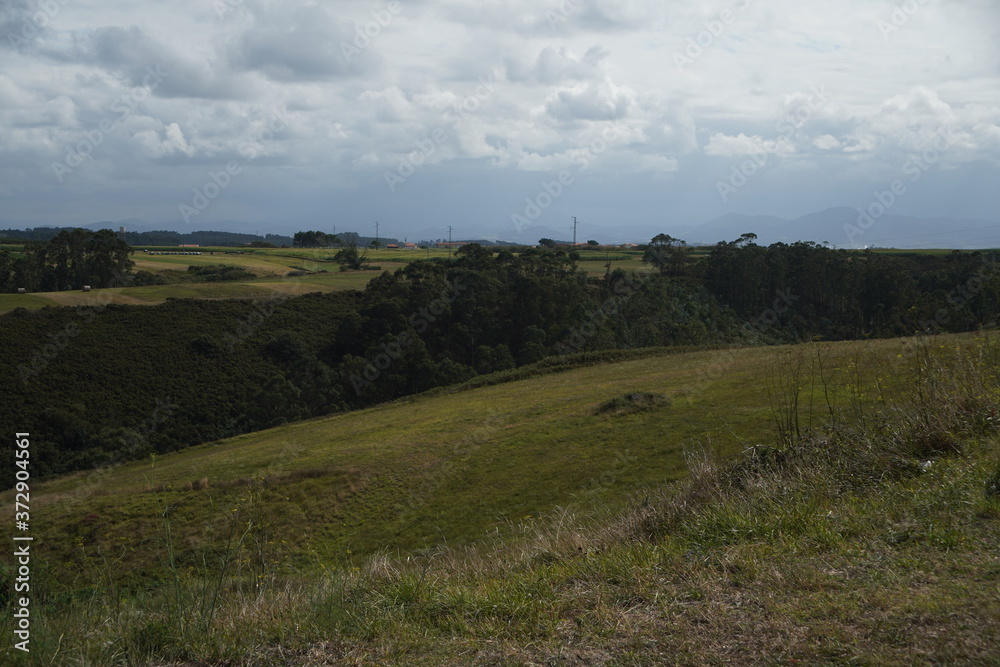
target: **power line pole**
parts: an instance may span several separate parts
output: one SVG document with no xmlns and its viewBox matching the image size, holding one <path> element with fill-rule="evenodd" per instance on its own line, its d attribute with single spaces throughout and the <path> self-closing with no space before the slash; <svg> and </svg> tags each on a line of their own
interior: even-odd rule
<svg viewBox="0 0 1000 667">
<path fill-rule="evenodd" d="M 577 217 L 573 215 L 573 248 L 575 249 L 576 244 L 577 240 Z"/>
<path fill-rule="evenodd" d="M 449 231 L 449 239 L 448 244 L 449 254 L 451 254 L 452 250 L 452 226 L 449 225 L 448 229 Z"/>
</svg>

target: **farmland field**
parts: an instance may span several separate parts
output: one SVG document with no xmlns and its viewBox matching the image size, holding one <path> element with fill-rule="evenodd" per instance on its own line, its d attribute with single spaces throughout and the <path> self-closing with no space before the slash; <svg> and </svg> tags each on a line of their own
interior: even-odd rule
<svg viewBox="0 0 1000 667">
<path fill-rule="evenodd" d="M 50 292 L 26 294 L 0 294 L 0 314 L 21 307 L 31 310 L 51 306 L 72 306 L 91 305 L 98 301 L 103 304 L 154 305 L 171 298 L 223 299 L 238 298 L 243 299 L 265 297 L 276 292 L 288 295 L 356 289 L 363 289 L 368 282 L 383 271 L 393 271 L 419 259 L 451 257 L 453 252 L 441 249 L 417 250 L 377 250 L 368 252 L 368 261 L 379 270 L 341 271 L 333 259 L 336 249 L 248 249 L 237 255 L 232 248 L 198 248 L 150 247 L 138 247 L 132 256 L 135 271 L 145 271 L 165 277 L 170 284 L 139 287 L 114 287 L 85 293 L 78 291 Z M 648 267 L 641 262 L 641 253 L 634 251 L 595 251 L 583 250 L 580 268 L 589 275 L 605 275 L 609 258 L 612 267 L 632 271 L 648 271 Z M 222 265 L 240 267 L 257 275 L 256 279 L 219 282 L 179 282 L 177 276 L 191 266 Z M 201 251 L 202 255 L 155 255 L 144 253 L 144 249 L 153 252 Z"/>
</svg>

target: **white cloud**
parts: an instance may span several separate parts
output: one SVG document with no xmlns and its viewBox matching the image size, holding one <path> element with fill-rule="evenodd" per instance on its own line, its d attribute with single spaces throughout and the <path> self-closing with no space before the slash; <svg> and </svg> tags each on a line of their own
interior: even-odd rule
<svg viewBox="0 0 1000 667">
<path fill-rule="evenodd" d="M 598 121 L 618 120 L 627 116 L 636 98 L 636 93 L 627 86 L 617 86 L 609 78 L 602 82 L 581 84 L 558 90 L 551 95 L 546 104 L 546 112 L 559 121 L 587 120 Z"/>
<path fill-rule="evenodd" d="M 538 4 L 524 0 L 413 0 L 358 43 L 358 31 L 386 13 L 389 2 L 238 0 L 220 17 L 210 2 L 185 0 L 163 5 L 106 0 L 63 4 L 49 26 L 15 49 L 4 39 L 0 75 L 0 170 L 6 218 L 22 216 L 26 225 L 73 218 L 114 219 L 120 209 L 115 194 L 125 188 L 156 219 L 176 219 L 176 202 L 266 128 L 269 114 L 281 110 L 289 123 L 258 151 L 242 183 L 256 179 L 261 219 L 293 219 L 283 193 L 295 190 L 305 219 L 327 215 L 329 183 L 360 193 L 340 207 L 364 211 L 375 201 L 427 220 L 438 219 L 458 173 L 471 199 L 518 188 L 524 173 L 573 168 L 580 152 L 609 127 L 617 137 L 587 168 L 592 175 L 630 173 L 627 197 L 610 179 L 593 181 L 605 201 L 620 197 L 624 217 L 661 207 L 665 182 L 646 182 L 655 175 L 670 174 L 671 199 L 707 219 L 721 206 L 714 193 L 720 160 L 769 152 L 795 168 L 796 186 L 772 192 L 765 177 L 756 178 L 731 202 L 798 200 L 839 183 L 864 183 L 885 176 L 875 166 L 897 169 L 911 153 L 924 149 L 942 126 L 952 130 L 945 166 L 1000 165 L 1000 50 L 992 34 L 1000 12 L 991 1 L 929 2 L 885 39 L 876 22 L 891 15 L 892 4 L 852 0 L 829 5 L 782 0 L 751 4 L 703 47 L 703 53 L 679 73 L 672 56 L 737 2 L 574 0 Z M 121 122 L 63 184 L 52 177 L 51 162 L 61 158 L 138 90 Z M 390 195 L 382 177 L 437 130 L 445 132 L 410 186 Z M 19 0 L 0 10 L 0 29 L 20 28 L 35 5 Z M 202 221 L 245 208 L 235 184 L 202 215 Z M 955 201 L 988 201 L 973 185 Z M 150 66 L 170 73 L 154 87 L 148 84 Z M 844 191 L 831 191 L 829 205 L 841 205 Z M 814 104 L 818 85 L 828 100 Z M 533 193 L 508 192 L 513 202 Z M 81 195 L 81 183 L 100 183 Z M 817 207 L 802 200 L 800 211 Z"/>
<path fill-rule="evenodd" d="M 795 147 L 789 139 L 783 138 L 776 140 L 765 139 L 757 135 L 749 136 L 742 133 L 736 136 L 731 136 L 720 133 L 712 135 L 704 150 L 706 155 L 728 157 L 764 154 L 790 155 L 795 152 Z"/>
<path fill-rule="evenodd" d="M 177 123 L 171 123 L 160 131 L 150 129 L 134 133 L 133 139 L 143 150 L 146 156 L 152 159 L 156 159 L 172 155 L 180 154 L 190 157 L 196 153 L 186 140 L 181 129 Z"/>
<path fill-rule="evenodd" d="M 834 150 L 841 147 L 841 142 L 833 136 L 829 134 L 824 134 L 814 140 L 813 145 L 822 150 Z"/>
</svg>

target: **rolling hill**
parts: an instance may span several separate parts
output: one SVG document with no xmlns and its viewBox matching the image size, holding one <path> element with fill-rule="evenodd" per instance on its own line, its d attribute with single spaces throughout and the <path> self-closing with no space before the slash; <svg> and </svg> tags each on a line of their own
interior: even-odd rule
<svg viewBox="0 0 1000 667">
<path fill-rule="evenodd" d="M 294 537 L 273 553 L 275 560 L 299 567 L 314 561 L 343 562 L 346 553 L 368 555 L 384 550 L 406 552 L 447 544 L 470 543 L 527 518 L 560 508 L 622 502 L 629 494 L 686 476 L 685 450 L 708 446 L 727 456 L 755 444 L 772 442 L 783 371 L 810 361 L 801 347 L 775 347 L 672 353 L 668 348 L 633 361 L 597 365 L 464 391 L 444 390 L 368 409 L 289 425 L 190 448 L 182 452 L 35 484 L 36 505 L 52 535 L 48 557 L 54 570 L 77 571 L 88 552 L 120 543 L 140 575 L 158 567 L 156 550 L 141 546 L 160 532 L 164 507 L 171 507 L 175 538 L 193 548 L 177 551 L 181 561 L 197 560 L 197 544 L 220 540 L 230 511 L 247 511 L 248 503 L 271 525 L 294 523 Z M 903 338 L 866 343 L 829 343 L 812 349 L 840 373 L 856 373 L 860 383 L 878 366 L 893 372 L 896 382 L 902 382 L 906 350 L 914 347 Z M 816 426 L 824 419 L 818 377 L 803 376 L 802 416 Z M 632 406 L 632 395 L 657 397 L 646 404 Z M 621 406 L 600 407 L 617 399 Z"/>
<path fill-rule="evenodd" d="M 585 356 L 490 377 L 356 412 L 303 422 L 186 449 L 177 453 L 33 484 L 35 619 L 31 665 L 57 658 L 89 664 L 617 664 L 818 661 L 912 664 L 913 660 L 988 661 L 1000 656 L 996 596 L 1000 469 L 996 456 L 1000 355 L 994 334 L 714 350 L 649 349 L 596 365 Z M 13 492 L 4 492 L 3 514 L 12 520 Z"/>
</svg>

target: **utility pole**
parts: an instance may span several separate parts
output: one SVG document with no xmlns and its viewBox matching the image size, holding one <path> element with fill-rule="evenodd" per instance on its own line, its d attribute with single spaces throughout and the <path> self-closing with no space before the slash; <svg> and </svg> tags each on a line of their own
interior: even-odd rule
<svg viewBox="0 0 1000 667">
<path fill-rule="evenodd" d="M 453 253 L 452 252 L 452 226 L 449 225 L 448 229 L 449 231 L 449 239 L 448 244 L 449 254 Z"/>
<path fill-rule="evenodd" d="M 575 250 L 577 235 L 577 217 L 573 216 L 573 247 Z"/>
<path fill-rule="evenodd" d="M 377 220 L 375 223 L 376 232 L 375 245 L 376 250 L 378 249 L 379 245 L 379 223 Z"/>
</svg>

